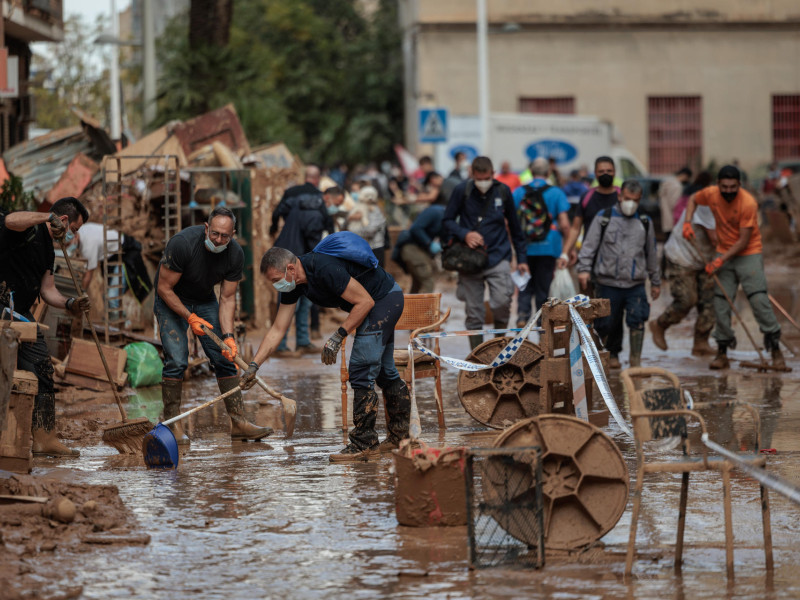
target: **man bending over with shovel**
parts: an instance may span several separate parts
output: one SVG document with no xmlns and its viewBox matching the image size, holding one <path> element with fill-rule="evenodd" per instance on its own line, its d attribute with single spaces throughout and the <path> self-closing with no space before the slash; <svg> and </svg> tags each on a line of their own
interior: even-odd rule
<svg viewBox="0 0 800 600">
<path fill-rule="evenodd" d="M 739 284 L 745 293 L 759 327 L 764 336 L 764 347 L 771 352 L 773 361 L 772 366 L 777 370 L 785 370 L 786 366 L 779 344 L 781 330 L 769 300 L 763 260 L 761 236 L 757 221 L 758 205 L 755 199 L 740 186 L 741 175 L 737 167 L 729 165 L 722 168 L 718 174 L 718 185 L 708 187 L 692 195 L 688 200 L 683 228 L 684 237 L 693 241 L 695 235 L 691 222 L 697 205 L 709 206 L 716 221 L 718 241 L 715 258 L 706 265 L 706 272 L 711 276 L 716 275 L 718 283 L 730 299 L 735 299 Z M 731 323 L 732 307 L 722 291 L 717 290 L 714 297 L 714 307 L 716 315 L 716 327 L 713 334 L 718 346 L 717 356 L 708 366 L 712 369 L 729 369 L 727 349 L 737 347 Z"/>
<path fill-rule="evenodd" d="M 155 281 L 157 291 L 154 302 L 154 312 L 157 319 L 164 355 L 162 389 L 164 421 L 180 414 L 182 383 L 184 373 L 188 366 L 188 327 L 197 336 L 216 376 L 220 392 L 224 393 L 238 386 L 237 371 L 233 361 L 238 351 L 233 332 L 236 288 L 243 275 L 244 255 L 242 248 L 234 238 L 236 217 L 228 208 L 219 207 L 213 210 L 206 224 L 186 228 L 170 239 L 165 249 Z M 256 426 L 245 418 L 241 393 L 236 393 L 224 399 L 231 422 L 231 439 L 258 440 L 272 433 L 272 428 Z M 223 351 L 204 334 L 203 327 L 218 331 L 228 348 Z M 179 421 L 170 426 L 179 445 L 189 444 L 189 440 Z M 215 297 L 214 287 L 220 283 L 220 301 Z"/>
<path fill-rule="evenodd" d="M 408 437 L 410 410 L 409 390 L 396 369 L 393 357 L 395 326 L 403 311 L 404 301 L 402 290 L 390 275 L 379 266 L 369 267 L 350 260 L 313 251 L 298 257 L 285 249 L 274 246 L 264 254 L 259 270 L 280 293 L 279 310 L 272 326 L 262 341 L 253 361 L 240 379 L 242 390 L 253 386 L 258 368 L 274 351 L 290 326 L 298 299 L 303 296 L 319 306 L 340 308 L 350 314 L 342 325 L 327 341 L 322 351 L 322 363 L 333 365 L 347 335 L 355 332 L 349 368 L 349 381 L 354 393 L 353 412 L 354 427 L 349 434 L 350 443 L 340 452 L 330 455 L 331 462 L 367 460 L 378 455 L 380 451 L 396 448 L 401 440 Z M 388 415 L 387 439 L 379 444 L 375 426 L 379 400 L 373 386 L 376 382 L 382 389 Z"/>
<path fill-rule="evenodd" d="M 34 321 L 30 309 L 39 296 L 49 306 L 65 309 L 76 318 L 90 307 L 88 296 L 66 298 L 55 288 L 54 269 L 55 258 L 53 240 L 65 240 L 68 244 L 89 216 L 87 210 L 75 197 L 59 199 L 52 207 L 50 213 L 21 211 L 0 216 L 0 300 L 2 318 L 11 320 L 10 312 L 16 313 L 13 320 L 20 320 L 20 316 L 29 321 Z M 37 329 L 37 341 L 20 343 L 17 355 L 17 368 L 35 373 L 38 380 L 38 391 L 35 397 L 32 423 L 33 455 L 68 457 L 78 456 L 79 452 L 62 444 L 56 436 L 55 423 L 55 401 L 53 381 L 54 370 L 42 331 Z"/>
</svg>

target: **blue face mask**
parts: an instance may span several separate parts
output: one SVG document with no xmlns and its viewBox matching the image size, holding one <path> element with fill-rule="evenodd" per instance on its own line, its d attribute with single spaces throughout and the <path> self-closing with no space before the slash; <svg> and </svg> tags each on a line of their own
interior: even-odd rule
<svg viewBox="0 0 800 600">
<path fill-rule="evenodd" d="M 71 230 L 67 230 L 64 237 L 64 241 L 67 245 L 68 244 L 73 241 L 75 236 L 73 232 Z"/>
<path fill-rule="evenodd" d="M 205 241 L 205 245 L 207 249 L 213 253 L 220 253 L 224 251 L 227 247 L 228 243 L 219 246 L 215 246 L 213 242 L 207 237 L 206 237 Z"/>
<path fill-rule="evenodd" d="M 273 283 L 274 288 L 279 292 L 283 293 L 287 293 L 293 291 L 297 285 L 295 281 L 288 282 L 286 278 L 288 267 L 285 269 L 284 278 L 278 281 Z"/>
<path fill-rule="evenodd" d="M 327 211 L 329 215 L 336 215 L 339 211 L 339 207 L 335 205 L 331 205 L 327 206 Z"/>
</svg>

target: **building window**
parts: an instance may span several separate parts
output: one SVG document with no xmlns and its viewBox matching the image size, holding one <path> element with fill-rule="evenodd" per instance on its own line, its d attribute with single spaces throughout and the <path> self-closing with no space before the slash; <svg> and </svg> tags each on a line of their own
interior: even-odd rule
<svg viewBox="0 0 800 600">
<path fill-rule="evenodd" d="M 519 112 L 524 113 L 553 114 L 575 114 L 575 106 L 574 97 L 519 97 Z"/>
<path fill-rule="evenodd" d="M 670 96 L 666 97 L 648 97 L 648 133 L 649 167 L 650 171 L 657 174 L 673 173 L 684 166 L 689 166 L 697 170 L 701 167 L 702 157 L 702 98 L 698 96 Z"/>
<path fill-rule="evenodd" d="M 800 157 L 800 95 L 772 95 L 773 160 Z"/>
</svg>

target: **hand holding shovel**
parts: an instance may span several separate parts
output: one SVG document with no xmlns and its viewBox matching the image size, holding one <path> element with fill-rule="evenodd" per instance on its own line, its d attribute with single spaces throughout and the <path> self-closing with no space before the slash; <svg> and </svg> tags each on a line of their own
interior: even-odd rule
<svg viewBox="0 0 800 600">
<path fill-rule="evenodd" d="M 296 418 L 296 402 L 273 389 L 261 378 L 256 376 L 256 383 L 269 394 L 281 402 L 284 414 L 285 426 L 285 436 L 288 438 L 292 436 L 294 430 Z M 202 325 L 203 332 L 207 335 L 219 346 L 221 350 L 227 350 L 230 348 L 213 331 Z M 247 363 L 237 354 L 234 358 L 234 363 L 244 371 L 248 369 Z"/>
</svg>

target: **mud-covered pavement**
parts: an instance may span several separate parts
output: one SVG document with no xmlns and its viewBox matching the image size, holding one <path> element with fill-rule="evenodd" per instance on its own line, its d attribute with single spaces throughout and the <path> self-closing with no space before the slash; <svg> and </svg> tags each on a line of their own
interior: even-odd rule
<svg viewBox="0 0 800 600">
<path fill-rule="evenodd" d="M 192 445 L 176 471 L 150 471 L 99 443 L 99 433 L 72 436 L 83 455 L 71 461 L 38 460 L 34 475 L 50 475 L 81 483 L 114 484 L 152 542 L 146 546 L 113 546 L 76 553 L 58 548 L 37 558 L 36 571 L 47 572 L 49 589 L 82 587 L 84 598 L 420 598 L 800 598 L 800 508 L 771 493 L 775 569 L 771 577 L 765 574 L 758 486 L 736 470 L 732 476 L 736 579 L 726 580 L 721 479 L 714 473 L 691 475 L 683 575 L 673 573 L 672 562 L 680 477 L 668 475 L 649 475 L 645 488 L 633 580 L 622 579 L 631 503 L 615 528 L 590 552 L 576 559 L 550 556 L 543 571 L 503 569 L 468 571 L 466 527 L 417 529 L 396 525 L 390 456 L 369 463 L 329 464 L 328 454 L 342 448 L 339 369 L 321 365 L 317 356 L 298 360 L 270 360 L 260 371 L 274 387 L 298 401 L 296 436 L 287 440 L 282 435 L 280 404 L 255 388 L 245 394 L 248 416 L 277 430 L 265 443 L 231 443 L 224 407 L 217 405 L 188 419 Z M 800 357 L 786 355 L 793 372 L 780 376 L 759 374 L 736 367 L 721 375 L 706 370 L 706 361 L 690 357 L 691 325 L 690 321 L 668 331 L 669 352 L 658 351 L 647 338 L 643 362 L 676 371 L 697 400 L 748 400 L 758 408 L 762 421 L 762 446 L 778 451 L 769 457 L 768 469 L 800 486 Z M 437 432 L 431 379 L 418 384 L 424 438 L 431 444 L 490 445 L 492 436 L 465 413 L 457 397 L 455 372 L 446 369 L 443 382 L 447 431 Z M 730 408 L 706 413 L 712 439 L 734 450 L 749 442 L 747 416 Z M 771 292 L 798 317 L 800 286 L 787 267 L 770 271 Z M 63 410 L 76 420 L 114 420 L 110 398 L 71 404 Z M 130 398 L 130 415 L 158 419 L 160 392 L 143 390 Z M 218 395 L 213 378 L 195 379 L 184 387 L 184 409 Z M 619 444 L 634 478 L 633 445 L 613 422 L 604 429 Z M 462 357 L 468 352 L 466 339 L 444 342 L 444 353 Z M 732 358 L 753 360 L 744 333 L 737 327 L 740 343 Z M 448 327 L 455 330 L 463 325 L 462 306 L 449 294 L 455 312 Z M 617 401 L 627 413 L 617 374 L 610 379 Z M 781 319 L 788 341 L 800 347 L 800 335 Z M 667 299 L 652 307 L 654 319 Z M 699 447 L 697 428 L 689 430 Z"/>
</svg>

